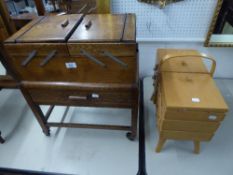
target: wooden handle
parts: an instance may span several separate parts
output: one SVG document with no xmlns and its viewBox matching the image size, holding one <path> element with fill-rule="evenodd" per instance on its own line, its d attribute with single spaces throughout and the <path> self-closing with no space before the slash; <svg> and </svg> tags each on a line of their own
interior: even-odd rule
<svg viewBox="0 0 233 175">
<path fill-rule="evenodd" d="M 86 24 L 85 25 L 86 30 L 88 30 L 92 25 L 92 21 L 91 20 Z"/>
<path fill-rule="evenodd" d="M 90 60 L 103 67 L 106 67 L 106 65 L 102 62 L 97 59 L 93 56 L 83 49 L 81 49 L 81 55 L 83 55 Z"/>
<path fill-rule="evenodd" d="M 50 52 L 40 64 L 41 67 L 45 66 L 56 54 L 57 52 L 57 50 L 54 50 Z"/>
<path fill-rule="evenodd" d="M 38 51 L 34 50 L 30 53 L 29 53 L 28 57 L 24 60 L 21 62 L 21 66 L 25 67 L 26 66 L 27 66 L 32 59 L 36 56 L 37 52 Z"/>
<path fill-rule="evenodd" d="M 118 58 L 114 56 L 109 52 L 107 51 L 103 51 L 103 55 L 107 56 L 108 57 L 117 63 L 125 68 L 129 67 L 128 66 L 127 64 L 122 61 Z"/>
<path fill-rule="evenodd" d="M 159 73 L 161 69 L 163 64 L 167 61 L 171 59 L 177 58 L 180 57 L 187 57 L 187 58 L 191 57 L 202 58 L 210 60 L 212 63 L 211 69 L 209 73 L 210 73 L 211 76 L 213 76 L 216 68 L 216 62 L 214 58 L 203 53 L 199 53 L 195 54 L 189 54 L 191 55 L 187 54 L 169 54 L 162 58 L 158 66 L 159 71 L 158 69 Z"/>
<path fill-rule="evenodd" d="M 68 19 L 64 21 L 61 25 L 63 28 L 67 27 L 69 24 L 69 20 Z"/>
</svg>

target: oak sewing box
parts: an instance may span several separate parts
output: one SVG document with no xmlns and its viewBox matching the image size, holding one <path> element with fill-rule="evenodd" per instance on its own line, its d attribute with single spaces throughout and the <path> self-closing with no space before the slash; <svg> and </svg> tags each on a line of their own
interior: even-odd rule
<svg viewBox="0 0 233 175">
<path fill-rule="evenodd" d="M 138 68 L 137 46 L 136 39 L 136 17 L 132 14 L 119 14 L 115 15 L 107 14 L 84 15 L 80 14 L 71 14 L 69 15 L 40 17 L 34 20 L 5 41 L 5 48 L 7 56 L 7 63 L 14 71 L 15 77 L 20 83 L 20 88 L 23 94 L 45 134 L 50 135 L 49 127 L 71 127 L 104 129 L 123 130 L 129 131 L 126 136 L 132 140 L 136 138 L 137 128 L 138 106 L 139 95 Z M 78 123 L 49 122 L 48 119 L 55 105 L 103 107 L 126 108 L 131 109 L 131 126 L 82 124 Z M 39 105 L 50 105 L 48 112 L 44 115 Z"/>
<path fill-rule="evenodd" d="M 155 90 L 153 98 L 154 102 L 156 105 L 156 112 L 157 126 L 159 133 L 159 140 L 157 145 L 156 152 L 160 152 L 164 144 L 167 139 L 184 140 L 193 140 L 195 148 L 194 152 L 199 154 L 200 148 L 200 141 L 207 141 L 211 140 L 220 125 L 221 121 L 223 120 L 228 108 L 212 77 L 214 73 L 216 65 L 215 60 L 211 57 L 193 50 L 158 49 L 157 56 L 156 77 L 154 82 Z M 209 72 L 203 61 L 207 59 L 213 64 Z"/>
</svg>

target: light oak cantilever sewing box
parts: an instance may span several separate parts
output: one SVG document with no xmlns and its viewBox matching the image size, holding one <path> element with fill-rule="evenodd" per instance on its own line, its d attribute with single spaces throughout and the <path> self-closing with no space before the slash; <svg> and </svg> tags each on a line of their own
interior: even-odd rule
<svg viewBox="0 0 233 175">
<path fill-rule="evenodd" d="M 138 107 L 138 65 L 137 54 L 136 31 L 135 27 L 136 23 L 135 15 L 129 14 L 110 15 L 110 14 L 89 15 L 73 14 L 74 15 L 54 16 L 41 17 L 33 21 L 11 37 L 5 41 L 5 48 L 8 54 L 7 62 L 12 68 L 21 84 L 21 89 L 28 103 L 32 109 L 45 134 L 49 136 L 49 127 L 86 127 L 102 129 L 109 129 L 126 130 L 130 131 L 127 135 L 129 139 L 134 139 L 136 135 Z M 129 108 L 132 110 L 132 118 L 130 126 L 101 125 L 94 125 L 71 123 L 48 122 L 48 118 L 54 106 L 55 105 L 82 106 L 106 107 Z M 40 104 L 51 105 L 46 115 L 43 115 L 39 106 Z"/>
<path fill-rule="evenodd" d="M 217 130 L 226 113 L 228 108 L 212 77 L 214 73 L 216 64 L 213 59 L 194 50 L 159 49 L 157 58 L 158 66 L 157 64 L 158 76 L 154 84 L 157 89 L 154 100 L 157 108 L 157 125 L 159 132 L 159 139 L 156 151 L 160 152 L 166 139 L 190 140 L 194 141 L 195 149 L 195 153 L 199 153 L 200 149 L 200 141 L 209 141 Z M 208 59 L 213 63 L 209 73 L 202 59 Z"/>
</svg>

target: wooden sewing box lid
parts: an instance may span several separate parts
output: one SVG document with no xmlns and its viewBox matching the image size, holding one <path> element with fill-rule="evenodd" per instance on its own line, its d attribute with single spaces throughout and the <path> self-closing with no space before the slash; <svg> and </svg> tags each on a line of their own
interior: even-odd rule
<svg viewBox="0 0 233 175">
<path fill-rule="evenodd" d="M 136 39 L 136 25 L 135 16 L 131 14 L 119 14 L 115 15 L 109 14 L 95 14 L 97 15 L 91 14 L 93 15 L 88 15 L 86 16 L 70 38 L 68 42 L 122 42 L 126 42 L 135 41 Z M 87 26 L 90 25 L 89 29 Z"/>
<path fill-rule="evenodd" d="M 39 17 L 31 22 L 8 39 L 4 42 L 9 43 L 71 43 L 94 42 L 135 42 L 136 38 L 136 20 L 135 15 L 131 14 L 119 14 L 115 15 L 109 14 L 93 14 L 89 15 L 75 14 L 70 14 L 68 15 Z"/>
<path fill-rule="evenodd" d="M 170 72 L 185 72 L 204 73 L 208 73 L 208 71 L 205 65 L 202 60 L 202 58 L 195 57 L 188 56 L 190 57 L 180 57 L 166 61 L 163 65 L 161 69 L 161 71 Z M 158 49 L 157 54 L 156 64 L 160 63 L 161 59 L 167 55 L 171 54 L 184 55 L 193 55 L 198 54 L 198 51 L 189 49 L 190 50 L 184 49 Z"/>
<path fill-rule="evenodd" d="M 178 73 L 174 72 L 172 73 L 166 72 L 162 72 L 162 89 L 164 93 L 165 102 L 168 109 L 196 110 L 201 110 L 211 112 L 227 112 L 228 108 L 212 77 L 208 74 L 192 73 Z"/>
</svg>

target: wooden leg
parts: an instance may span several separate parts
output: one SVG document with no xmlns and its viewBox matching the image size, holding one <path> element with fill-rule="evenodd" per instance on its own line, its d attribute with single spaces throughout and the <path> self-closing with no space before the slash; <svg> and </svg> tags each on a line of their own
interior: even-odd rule
<svg viewBox="0 0 233 175">
<path fill-rule="evenodd" d="M 195 154 L 199 154 L 200 152 L 200 141 L 193 141 L 194 143 L 194 152 Z"/>
<path fill-rule="evenodd" d="M 131 114 L 132 112 L 131 123 L 131 132 L 129 137 L 127 137 L 131 140 L 135 140 L 135 139 L 137 135 L 137 128 L 138 114 L 138 107 L 135 107 L 133 108 Z"/>
<path fill-rule="evenodd" d="M 4 143 L 6 141 L 2 138 L 1 133 L 1 131 L 0 134 L 0 143 Z"/>
<path fill-rule="evenodd" d="M 34 114 L 43 131 L 46 136 L 49 136 L 50 135 L 50 131 L 48 126 L 46 124 L 46 119 L 40 107 L 38 106 L 40 105 L 35 104 L 29 93 L 23 88 L 21 88 L 21 90 L 27 102 Z"/>
<path fill-rule="evenodd" d="M 155 151 L 158 153 L 162 150 L 164 143 L 165 145 L 166 139 L 162 137 L 161 138 L 160 136 L 159 141 L 158 143 Z"/>
<path fill-rule="evenodd" d="M 138 94 L 139 93 L 136 93 L 137 97 L 137 103 L 135 104 L 134 105 L 132 109 L 131 110 L 131 132 L 128 132 L 126 136 L 127 136 L 128 139 L 133 141 L 133 139 L 134 141 L 137 135 L 137 131 L 138 119 L 139 106 L 138 99 L 139 101 Z"/>
</svg>

